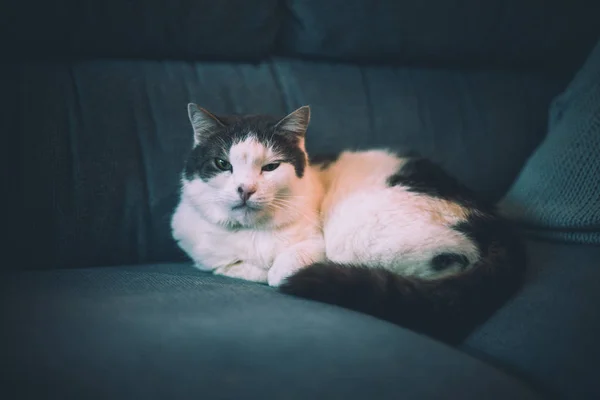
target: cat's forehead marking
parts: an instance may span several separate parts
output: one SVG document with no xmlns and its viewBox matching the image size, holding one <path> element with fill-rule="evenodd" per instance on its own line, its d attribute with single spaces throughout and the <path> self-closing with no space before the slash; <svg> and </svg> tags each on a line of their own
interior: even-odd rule
<svg viewBox="0 0 600 400">
<path fill-rule="evenodd" d="M 265 159 L 271 158 L 274 156 L 272 148 L 260 142 L 256 137 L 249 135 L 247 138 L 234 144 L 231 148 L 230 155 L 231 162 L 235 162 L 245 164 L 249 164 L 262 165 Z"/>
</svg>

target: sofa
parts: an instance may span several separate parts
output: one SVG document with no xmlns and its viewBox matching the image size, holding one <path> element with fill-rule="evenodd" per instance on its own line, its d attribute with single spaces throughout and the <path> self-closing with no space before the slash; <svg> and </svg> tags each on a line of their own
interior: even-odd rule
<svg viewBox="0 0 600 400">
<path fill-rule="evenodd" d="M 0 4 L 1 42 L 5 61 L 1 63 L 6 214 L 2 277 L 1 392 L 4 399 L 467 399 L 600 398 L 597 376 L 600 357 L 600 149 L 600 2 L 589 0 L 422 1 L 312 0 L 148 0 L 144 1 L 34 0 Z M 170 216 L 178 200 L 179 176 L 193 139 L 185 108 L 190 101 L 217 113 L 259 113 L 282 115 L 306 103 L 313 109 L 306 147 L 314 156 L 351 149 L 382 147 L 413 150 L 435 161 L 510 218 L 523 236 L 529 258 L 526 280 L 516 294 L 457 345 L 451 345 L 354 311 L 287 296 L 268 286 L 216 276 L 196 270 L 170 237 Z"/>
</svg>

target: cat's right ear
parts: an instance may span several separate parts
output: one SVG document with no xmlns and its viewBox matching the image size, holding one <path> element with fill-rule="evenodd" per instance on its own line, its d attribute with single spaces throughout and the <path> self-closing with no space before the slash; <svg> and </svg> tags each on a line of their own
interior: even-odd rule
<svg viewBox="0 0 600 400">
<path fill-rule="evenodd" d="M 194 131 L 194 146 L 195 146 L 201 143 L 216 129 L 224 127 L 224 124 L 215 115 L 193 103 L 188 103 L 188 116 Z"/>
</svg>

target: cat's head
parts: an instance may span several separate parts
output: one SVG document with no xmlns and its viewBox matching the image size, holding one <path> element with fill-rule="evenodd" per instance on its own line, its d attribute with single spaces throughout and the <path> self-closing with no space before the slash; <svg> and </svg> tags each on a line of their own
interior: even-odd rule
<svg viewBox="0 0 600 400">
<path fill-rule="evenodd" d="M 186 161 L 183 176 L 183 196 L 211 222 L 231 227 L 250 227 L 273 224 L 284 219 L 299 198 L 298 189 L 306 171 L 308 160 L 303 141 L 310 118 L 310 108 L 306 105 L 280 119 L 267 116 L 217 116 L 191 102 L 188 106 L 188 115 L 194 131 L 194 146 Z"/>
</svg>

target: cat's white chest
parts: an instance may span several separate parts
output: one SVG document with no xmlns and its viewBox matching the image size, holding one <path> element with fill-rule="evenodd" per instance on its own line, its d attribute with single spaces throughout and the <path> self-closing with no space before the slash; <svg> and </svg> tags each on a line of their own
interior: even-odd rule
<svg viewBox="0 0 600 400">
<path fill-rule="evenodd" d="M 236 244 L 232 247 L 236 254 L 240 255 L 240 261 L 253 265 L 262 269 L 268 270 L 271 267 L 276 256 L 281 250 L 282 244 L 282 240 L 270 231 L 242 230 L 231 234 L 231 239 Z M 225 234 L 222 240 L 228 240 Z"/>
<path fill-rule="evenodd" d="M 181 203 L 175 211 L 172 222 L 173 236 L 180 246 L 194 261 L 197 267 L 204 270 L 212 270 L 243 262 L 265 270 L 270 268 L 276 255 L 285 244 L 285 235 L 270 231 L 242 230 L 232 231 L 205 221 L 189 204 Z"/>
</svg>

